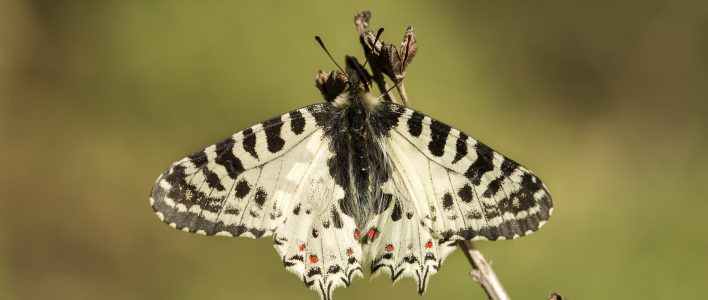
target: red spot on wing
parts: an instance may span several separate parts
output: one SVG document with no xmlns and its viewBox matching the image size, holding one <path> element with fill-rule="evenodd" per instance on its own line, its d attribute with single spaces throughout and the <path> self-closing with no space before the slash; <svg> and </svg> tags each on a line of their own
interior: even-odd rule
<svg viewBox="0 0 708 300">
<path fill-rule="evenodd" d="M 310 262 L 313 263 L 317 263 L 319 261 L 317 256 L 315 255 L 310 255 L 309 258 Z"/>
<path fill-rule="evenodd" d="M 377 236 L 378 236 L 378 231 L 375 229 L 371 229 L 367 234 L 367 235 L 369 238 L 373 238 Z"/>
<path fill-rule="evenodd" d="M 305 244 L 301 244 L 299 247 L 300 252 L 301 251 L 304 251 L 306 249 Z"/>
<path fill-rule="evenodd" d="M 355 230 L 354 233 L 354 237 L 357 241 L 359 239 L 360 235 L 360 234 L 359 230 Z"/>
<path fill-rule="evenodd" d="M 425 248 L 431 248 L 433 247 L 433 243 L 430 241 L 425 244 Z"/>
<path fill-rule="evenodd" d="M 392 251 L 394 250 L 394 246 L 390 244 L 388 244 L 385 248 L 386 251 Z"/>
<path fill-rule="evenodd" d="M 353 255 L 353 250 L 351 249 L 347 249 L 346 252 L 347 255 L 349 256 Z"/>
</svg>

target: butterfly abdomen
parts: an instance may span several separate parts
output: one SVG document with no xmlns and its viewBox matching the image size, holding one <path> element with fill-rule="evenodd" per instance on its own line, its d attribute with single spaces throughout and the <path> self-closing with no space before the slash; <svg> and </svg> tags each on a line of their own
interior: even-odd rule
<svg viewBox="0 0 708 300">
<path fill-rule="evenodd" d="M 344 99 L 333 105 L 338 112 L 333 114 L 328 125 L 327 135 L 334 156 L 330 159 L 328 166 L 330 173 L 341 186 L 345 187 L 345 197 L 340 202 L 341 211 L 354 219 L 358 228 L 362 229 L 371 219 L 375 215 L 386 209 L 387 205 L 390 201 L 385 201 L 384 196 L 378 187 L 389 178 L 390 165 L 386 160 L 380 141 L 383 134 L 382 130 L 373 127 L 372 122 L 375 117 L 373 102 L 367 99 L 368 93 L 354 93 L 350 95 L 340 95 L 339 99 Z"/>
</svg>

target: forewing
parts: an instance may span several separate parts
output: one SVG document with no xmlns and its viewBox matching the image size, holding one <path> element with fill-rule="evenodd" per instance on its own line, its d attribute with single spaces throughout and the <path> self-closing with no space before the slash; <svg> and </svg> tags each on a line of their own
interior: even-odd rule
<svg viewBox="0 0 708 300">
<path fill-rule="evenodd" d="M 243 236 L 254 237 L 269 236 L 283 221 L 283 213 L 291 204 L 292 196 L 300 181 L 288 177 L 297 165 L 311 163 L 312 155 L 308 155 L 307 142 L 322 144 L 321 127 L 318 123 L 326 113 L 326 104 L 317 104 L 299 109 L 253 126 L 235 134 L 221 142 L 208 147 L 176 162 L 158 178 L 152 190 L 150 202 L 158 217 L 171 226 L 185 231 L 209 235 Z"/>
<path fill-rule="evenodd" d="M 386 104 L 385 109 L 398 116 L 383 144 L 392 157 L 401 159 L 393 160 L 393 169 L 402 175 L 393 177 L 393 184 L 400 193 L 406 194 L 423 215 L 423 220 L 435 234 L 447 240 L 472 239 L 512 239 L 535 231 L 546 222 L 552 211 L 551 197 L 541 180 L 527 169 L 456 129 L 413 110 L 394 104 Z"/>
</svg>

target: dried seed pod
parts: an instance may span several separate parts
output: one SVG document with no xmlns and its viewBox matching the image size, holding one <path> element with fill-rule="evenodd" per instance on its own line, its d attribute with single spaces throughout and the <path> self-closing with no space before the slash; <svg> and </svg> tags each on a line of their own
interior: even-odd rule
<svg viewBox="0 0 708 300">
<path fill-rule="evenodd" d="M 360 36 L 360 40 L 369 61 L 372 65 L 372 69 L 377 69 L 388 76 L 391 80 L 398 81 L 405 77 L 406 69 L 411 63 L 417 52 L 417 43 L 414 30 L 410 25 L 405 33 L 399 50 L 392 44 L 387 44 L 381 39 L 376 40 L 376 35 L 369 29 L 369 23 L 371 16 L 371 12 L 365 11 L 355 15 L 354 21 Z"/>
<path fill-rule="evenodd" d="M 384 44 L 378 56 L 377 63 L 383 73 L 393 80 L 395 80 L 400 72 L 401 68 L 400 67 L 401 61 L 400 56 L 396 47 L 392 44 Z"/>
<path fill-rule="evenodd" d="M 327 102 L 332 101 L 341 93 L 345 90 L 346 85 L 348 81 L 347 77 L 342 73 L 338 71 L 332 71 L 328 74 L 320 70 L 316 76 L 315 80 L 317 89 L 318 88 Z"/>
<path fill-rule="evenodd" d="M 410 64 L 415 56 L 417 52 L 417 43 L 414 32 L 413 27 L 409 26 L 404 36 L 399 54 L 402 61 L 400 68 L 399 75 L 404 77 L 407 68 Z"/>
</svg>

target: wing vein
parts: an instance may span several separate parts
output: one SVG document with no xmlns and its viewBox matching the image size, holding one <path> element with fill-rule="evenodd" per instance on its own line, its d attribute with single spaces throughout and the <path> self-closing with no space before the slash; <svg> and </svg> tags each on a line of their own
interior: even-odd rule
<svg viewBox="0 0 708 300">
<path fill-rule="evenodd" d="M 468 226 L 465 221 L 465 217 L 460 205 L 460 201 L 459 197 L 456 192 L 455 194 L 454 187 L 450 176 L 450 172 L 449 169 L 446 173 L 448 178 L 448 182 L 450 183 L 451 193 L 453 198 L 454 196 L 455 200 L 454 202 L 455 202 L 457 209 L 459 212 L 459 216 L 461 219 L 464 227 L 468 229 Z"/>
<path fill-rule="evenodd" d="M 257 192 L 255 188 L 257 186 L 261 176 L 263 169 L 262 167 L 259 167 L 259 171 L 258 176 L 255 183 L 253 184 L 254 188 L 250 196 L 248 200 L 244 206 L 243 212 L 241 213 L 241 217 L 238 223 L 236 224 L 242 224 L 243 226 L 243 220 L 246 215 L 247 215 L 249 206 L 250 206 L 251 202 L 251 201 L 255 196 Z"/>
</svg>

